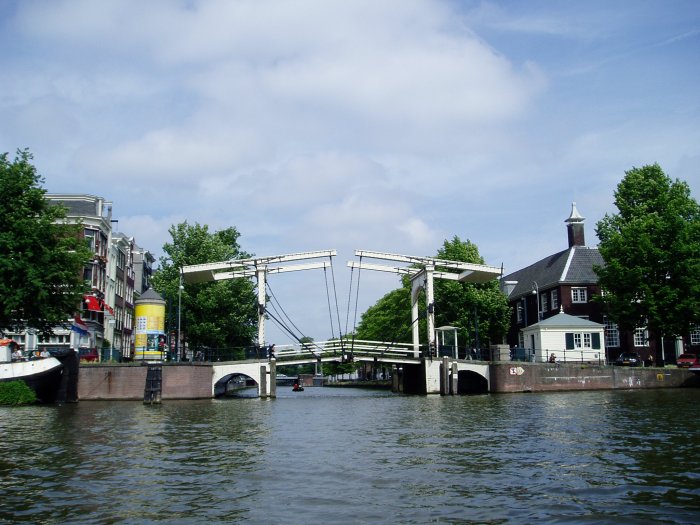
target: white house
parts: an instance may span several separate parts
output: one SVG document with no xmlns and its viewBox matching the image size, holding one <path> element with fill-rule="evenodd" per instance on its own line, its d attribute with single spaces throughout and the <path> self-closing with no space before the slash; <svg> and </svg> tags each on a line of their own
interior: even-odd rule
<svg viewBox="0 0 700 525">
<path fill-rule="evenodd" d="M 554 354 L 557 362 L 605 363 L 604 332 L 604 325 L 561 312 L 522 329 L 526 348 L 533 352 L 535 361 L 545 362 Z"/>
</svg>

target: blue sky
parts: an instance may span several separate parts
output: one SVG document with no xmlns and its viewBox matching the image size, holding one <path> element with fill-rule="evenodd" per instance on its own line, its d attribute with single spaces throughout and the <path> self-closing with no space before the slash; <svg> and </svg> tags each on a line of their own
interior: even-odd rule
<svg viewBox="0 0 700 525">
<path fill-rule="evenodd" d="M 503 266 L 507 274 L 566 247 L 565 221 L 574 200 L 586 220 L 588 245 L 595 245 L 594 223 L 614 210 L 612 193 L 628 168 L 656 162 L 672 177 L 688 181 L 697 200 L 700 187 L 700 1 L 460 1 L 438 0 L 268 1 L 6 0 L 0 4 L 0 152 L 29 147 L 48 191 L 97 194 L 113 202 L 119 229 L 159 256 L 170 225 L 187 220 L 218 229 L 234 225 L 241 233 L 241 248 L 261 256 L 335 248 L 338 295 L 347 300 L 349 274 L 344 265 L 358 249 L 431 256 L 454 235 L 477 244 L 488 265 Z M 270 277 L 270 286 L 302 331 L 318 340 L 330 336 L 323 277 L 319 271 Z M 398 283 L 390 274 L 362 275 L 361 310 Z"/>
</svg>

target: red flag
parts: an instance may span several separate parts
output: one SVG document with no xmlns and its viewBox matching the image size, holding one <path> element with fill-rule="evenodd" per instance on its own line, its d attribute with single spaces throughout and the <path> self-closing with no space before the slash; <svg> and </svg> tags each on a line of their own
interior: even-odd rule
<svg viewBox="0 0 700 525">
<path fill-rule="evenodd" d="M 88 310 L 97 311 L 102 311 L 101 307 L 100 302 L 97 297 L 90 295 L 86 295 L 88 296 L 84 296 L 84 299 Z"/>
</svg>

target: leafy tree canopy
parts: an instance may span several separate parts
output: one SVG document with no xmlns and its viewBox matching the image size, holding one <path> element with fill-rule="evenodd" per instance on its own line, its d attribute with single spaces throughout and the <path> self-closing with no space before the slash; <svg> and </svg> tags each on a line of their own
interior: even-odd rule
<svg viewBox="0 0 700 525">
<path fill-rule="evenodd" d="M 90 261 L 91 253 L 82 237 L 82 225 L 70 224 L 65 220 L 66 208 L 51 205 L 45 198 L 46 191 L 41 187 L 44 181 L 31 163 L 32 157 L 28 150 L 19 150 L 13 162 L 9 162 L 7 152 L 0 156 L 0 331 L 22 331 L 27 328 L 34 328 L 43 336 L 50 335 L 54 327 L 66 324 L 78 308 L 87 288 L 83 278 L 83 267 Z"/>
<path fill-rule="evenodd" d="M 253 283 L 247 279 L 231 279 L 214 282 L 193 284 L 185 283 L 181 294 L 182 308 L 182 329 L 186 334 L 191 348 L 208 347 L 216 348 L 249 346 L 256 332 L 257 314 L 257 302 Z M 179 274 L 181 266 L 250 258 L 249 254 L 241 250 L 238 241 L 240 234 L 233 226 L 213 233 L 209 231 L 208 226 L 184 222 L 170 228 L 171 241 L 162 246 L 166 256 L 160 258 L 159 269 L 154 273 L 153 286 L 156 291 L 173 301 L 178 301 Z"/>
<path fill-rule="evenodd" d="M 476 338 L 477 330 L 479 335 L 479 346 L 483 347 L 500 342 L 507 331 L 510 315 L 506 297 L 500 290 L 496 280 L 478 284 L 466 283 L 436 279 L 434 283 L 435 307 L 435 321 L 437 327 L 449 325 L 458 328 L 458 341 L 460 346 L 477 345 Z M 356 332 L 359 339 L 405 342 L 412 342 L 411 319 L 411 286 L 408 278 L 403 278 L 401 287 L 390 292 L 383 297 L 363 314 Z M 476 245 L 456 236 L 450 241 L 446 240 L 436 256 L 440 259 L 479 264 L 485 264 Z M 425 340 L 426 323 L 423 315 L 420 328 L 422 341 Z M 420 304 L 424 306 L 424 299 Z"/>
<path fill-rule="evenodd" d="M 700 206 L 691 196 L 688 184 L 668 177 L 658 164 L 632 169 L 626 172 L 615 193 L 615 204 L 619 213 L 606 216 L 598 222 L 596 231 L 600 241 L 599 250 L 605 262 L 605 267 L 596 268 L 604 294 L 598 299 L 603 302 L 609 315 L 624 329 L 647 326 L 657 337 L 662 335 L 673 336 L 687 334 L 692 325 L 700 323 L 700 220 Z"/>
</svg>

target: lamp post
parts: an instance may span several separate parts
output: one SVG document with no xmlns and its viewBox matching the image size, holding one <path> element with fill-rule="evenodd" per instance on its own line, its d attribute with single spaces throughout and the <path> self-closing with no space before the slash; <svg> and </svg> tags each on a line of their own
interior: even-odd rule
<svg viewBox="0 0 700 525">
<path fill-rule="evenodd" d="M 178 308 L 177 329 L 177 333 L 175 359 L 176 362 L 180 360 L 180 355 L 179 351 L 181 336 L 181 299 L 183 287 L 183 280 L 182 269 L 180 269 L 179 283 L 178 288 Z"/>
</svg>

